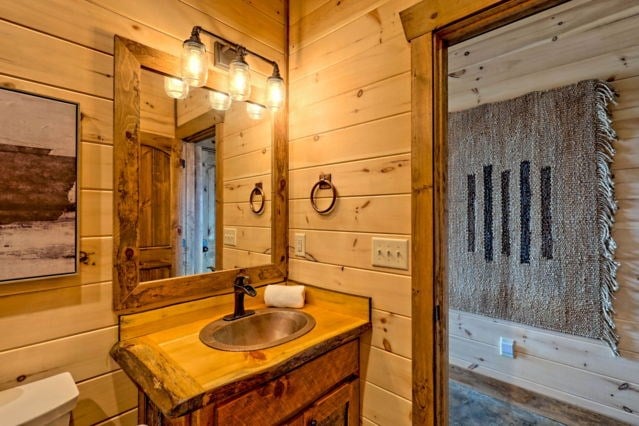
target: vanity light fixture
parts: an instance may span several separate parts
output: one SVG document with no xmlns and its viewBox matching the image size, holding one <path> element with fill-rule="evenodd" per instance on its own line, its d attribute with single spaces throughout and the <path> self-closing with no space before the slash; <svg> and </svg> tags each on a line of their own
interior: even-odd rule
<svg viewBox="0 0 639 426">
<path fill-rule="evenodd" d="M 164 88 L 167 95 L 175 99 L 185 99 L 188 95 L 190 86 L 182 79 L 174 77 L 164 77 Z"/>
<path fill-rule="evenodd" d="M 244 101 L 250 96 L 251 90 L 250 68 L 244 59 L 246 54 L 245 49 L 239 45 L 236 50 L 237 52 L 235 59 L 229 64 L 229 91 L 232 99 L 236 101 Z"/>
<path fill-rule="evenodd" d="M 266 103 L 269 108 L 274 111 L 278 110 L 282 107 L 284 100 L 284 95 L 285 91 L 284 82 L 279 72 L 279 68 L 276 62 L 274 64 L 273 74 L 267 78 L 266 94 Z"/>
<path fill-rule="evenodd" d="M 250 67 L 245 60 L 245 55 L 252 55 L 273 66 L 273 72 L 266 82 L 266 98 L 264 102 L 267 107 L 274 111 L 278 110 L 284 105 L 285 91 L 284 82 L 280 74 L 278 64 L 274 61 L 267 58 L 242 46 L 228 40 L 199 26 L 194 26 L 190 38 L 184 41 L 181 60 L 181 79 L 189 85 L 195 87 L 200 87 L 206 84 L 208 73 L 208 56 L 206 46 L 201 42 L 200 34 L 204 33 L 218 40 L 235 51 L 235 57 L 229 65 L 229 85 L 228 89 L 231 99 L 238 101 L 246 101 L 250 95 L 251 85 Z M 255 112 L 257 107 L 251 107 L 247 105 L 247 110 L 252 108 Z M 257 104 L 263 111 L 264 105 Z M 174 97 L 167 89 L 168 95 Z"/>
<path fill-rule="evenodd" d="M 232 100 L 230 95 L 226 93 L 215 90 L 211 90 L 209 93 L 209 102 L 212 108 L 219 111 L 225 111 L 229 109 L 231 105 Z"/>
<path fill-rule="evenodd" d="M 266 109 L 266 107 L 265 106 L 254 102 L 248 101 L 246 101 L 246 106 L 247 112 L 250 118 L 256 120 L 261 119 L 263 116 Z"/>
<path fill-rule="evenodd" d="M 181 61 L 181 69 L 182 79 L 187 82 L 190 86 L 197 87 L 201 87 L 205 85 L 208 77 L 208 57 L 205 46 L 201 41 L 199 34 L 200 32 L 199 27 L 194 27 L 191 34 L 190 38 L 183 42 Z"/>
</svg>

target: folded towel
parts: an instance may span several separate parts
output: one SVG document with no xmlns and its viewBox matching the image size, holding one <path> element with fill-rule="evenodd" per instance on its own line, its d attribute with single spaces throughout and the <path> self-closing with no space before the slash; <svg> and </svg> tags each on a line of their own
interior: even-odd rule
<svg viewBox="0 0 639 426">
<path fill-rule="evenodd" d="M 305 298 L 305 286 L 301 285 L 267 285 L 264 294 L 264 299 L 267 306 L 287 308 L 301 308 L 304 306 Z"/>
</svg>

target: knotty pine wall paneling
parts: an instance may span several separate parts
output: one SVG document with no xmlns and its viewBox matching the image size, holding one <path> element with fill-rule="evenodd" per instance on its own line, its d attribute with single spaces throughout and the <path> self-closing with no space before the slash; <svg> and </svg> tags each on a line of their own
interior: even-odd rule
<svg viewBox="0 0 639 426">
<path fill-rule="evenodd" d="M 248 117 L 244 103 L 234 103 L 226 113 L 226 122 L 223 127 L 223 142 L 221 146 L 223 162 L 223 220 L 224 226 L 236 230 L 236 245 L 223 245 L 223 265 L 225 269 L 240 266 L 255 266 L 271 263 L 271 202 L 273 198 L 272 185 L 272 142 L 273 124 L 270 113 L 266 112 L 263 118 L 255 120 Z M 259 215 L 252 212 L 249 205 L 250 194 L 257 183 L 262 183 L 266 201 L 263 213 Z M 260 197 L 256 197 L 256 207 Z"/>
<path fill-rule="evenodd" d="M 616 257 L 622 263 L 617 276 L 620 286 L 614 302 L 617 330 L 621 338 L 619 345 L 622 357 L 614 358 L 605 343 L 451 310 L 449 327 L 450 359 L 451 364 L 511 383 L 632 424 L 639 424 L 639 251 L 639 202 L 639 59 L 639 0 L 574 0 L 558 7 L 452 47 L 449 51 L 449 109 L 456 111 L 482 104 L 516 97 L 531 91 L 548 89 L 592 78 L 610 81 L 619 94 L 618 103 L 612 107 L 613 125 L 619 137 L 613 170 L 619 207 L 613 233 L 618 245 Z M 508 359 L 498 355 L 499 336 L 516 340 L 516 359 Z"/>
<path fill-rule="evenodd" d="M 410 271 L 371 267 L 371 237 L 410 238 L 410 48 L 404 37 L 398 13 L 418 0 L 358 0 L 337 2 L 324 0 L 291 2 L 289 25 L 289 88 L 290 104 L 289 127 L 289 209 L 290 241 L 294 241 L 294 233 L 305 233 L 307 255 L 299 257 L 289 250 L 289 274 L 291 279 L 325 288 L 369 296 L 373 299 L 373 330 L 371 340 L 362 345 L 362 415 L 364 424 L 411 425 L 411 366 Z M 321 173 L 330 173 L 339 196 L 335 209 L 330 215 L 317 215 L 309 201 L 309 192 Z"/>
<path fill-rule="evenodd" d="M 189 36 L 192 26 L 201 25 L 281 63 L 285 57 L 286 43 L 283 2 L 279 0 L 262 0 L 258 2 L 242 2 L 191 0 L 143 0 L 132 2 L 125 0 L 37 0 L 26 2 L 0 1 L 0 85 L 80 103 L 81 116 L 80 213 L 80 249 L 90 254 L 88 260 L 80 265 L 80 273 L 76 276 L 0 285 L 0 328 L 3 332 L 0 342 L 0 390 L 69 370 L 78 384 L 80 395 L 74 414 L 74 425 L 137 425 L 137 390 L 108 354 L 109 347 L 117 340 L 117 319 L 111 311 L 112 241 L 113 46 L 113 35 L 118 34 L 160 50 L 179 56 L 182 41 Z M 269 68 L 256 63 L 257 72 L 270 73 Z"/>
</svg>

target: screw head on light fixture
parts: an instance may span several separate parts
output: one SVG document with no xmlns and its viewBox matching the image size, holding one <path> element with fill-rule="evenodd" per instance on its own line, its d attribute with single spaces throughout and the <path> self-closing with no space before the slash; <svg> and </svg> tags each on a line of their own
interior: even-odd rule
<svg viewBox="0 0 639 426">
<path fill-rule="evenodd" d="M 284 101 L 285 93 L 284 81 L 280 75 L 278 66 L 275 62 L 274 65 L 273 74 L 267 78 L 266 87 L 266 103 L 267 107 L 274 111 L 279 110 L 282 106 Z"/>
<path fill-rule="evenodd" d="M 189 85 L 183 80 L 179 78 L 175 77 L 164 77 L 164 88 L 167 95 L 172 98 L 177 99 L 184 99 L 188 96 L 189 90 Z"/>
<path fill-rule="evenodd" d="M 205 46 L 201 41 L 199 36 L 200 28 L 195 26 L 192 31 L 191 37 L 183 42 L 181 62 L 181 74 L 184 81 L 191 86 L 200 87 L 206 84 L 208 73 L 208 57 Z"/>
<path fill-rule="evenodd" d="M 244 101 L 250 96 L 251 90 L 250 68 L 244 58 L 246 52 L 244 48 L 240 46 L 237 46 L 237 53 L 236 57 L 229 65 L 229 92 L 233 100 L 238 101 Z"/>
<path fill-rule="evenodd" d="M 246 101 L 246 106 L 247 112 L 250 118 L 256 120 L 263 118 L 266 107 L 263 105 L 254 102 L 248 101 Z"/>
<path fill-rule="evenodd" d="M 232 100 L 229 94 L 215 90 L 211 90 L 209 93 L 209 103 L 213 109 L 221 111 L 225 111 L 229 109 L 231 105 Z"/>
</svg>

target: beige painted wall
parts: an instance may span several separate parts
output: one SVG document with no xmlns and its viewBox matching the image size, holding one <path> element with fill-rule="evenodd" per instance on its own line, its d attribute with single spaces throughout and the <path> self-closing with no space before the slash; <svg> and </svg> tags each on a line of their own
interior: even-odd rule
<svg viewBox="0 0 639 426">
<path fill-rule="evenodd" d="M 137 390 L 109 356 L 108 351 L 117 338 L 116 319 L 111 310 L 112 209 L 113 35 L 119 34 L 160 50 L 176 54 L 193 25 L 201 25 L 283 64 L 285 47 L 284 12 L 281 0 L 245 2 L 190 0 L 141 0 L 35 0 L 27 2 L 0 0 L 0 85 L 79 102 L 82 115 L 80 183 L 81 195 L 80 220 L 81 249 L 89 253 L 89 262 L 81 264 L 78 276 L 0 285 L 0 390 L 15 386 L 19 377 L 26 377 L 24 383 L 65 371 L 72 373 L 80 389 L 80 399 L 74 414 L 76 426 L 106 422 L 111 425 L 136 425 Z"/>
<path fill-rule="evenodd" d="M 404 37 L 398 13 L 418 1 L 414 0 L 360 0 L 339 2 L 318 0 L 291 3 L 289 47 L 290 103 L 289 133 L 290 205 L 290 242 L 296 233 L 304 233 L 306 238 L 306 257 L 297 257 L 290 251 L 290 278 L 329 289 L 372 296 L 374 329 L 371 340 L 362 347 L 364 381 L 362 387 L 364 424 L 411 425 L 410 271 L 371 267 L 371 237 L 376 236 L 410 238 L 410 47 Z M 340 196 L 335 209 L 330 215 L 320 216 L 311 207 L 308 194 L 321 173 L 330 173 Z"/>
<path fill-rule="evenodd" d="M 531 91 L 548 89 L 592 78 L 610 80 L 619 94 L 618 104 L 612 108 L 613 126 L 618 133 L 617 152 L 613 168 L 619 209 L 613 231 L 618 247 L 616 257 L 621 263 L 618 276 L 620 287 L 614 304 L 622 358 L 614 358 L 606 345 L 597 341 L 543 330 L 457 311 L 450 311 L 450 363 L 634 424 L 639 424 L 639 302 L 638 262 L 639 224 L 637 198 L 639 163 L 639 38 L 639 0 L 574 0 L 557 8 L 452 47 L 449 51 L 449 105 L 451 110 L 462 110 L 479 104 L 512 98 Z M 514 360 L 498 356 L 499 335 L 515 339 L 517 356 Z"/>
</svg>

